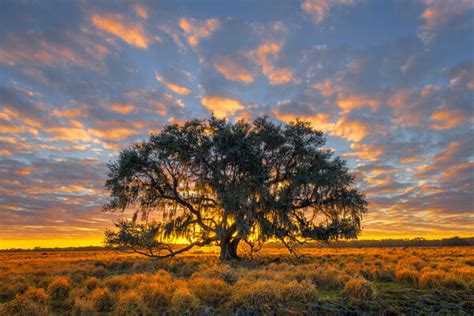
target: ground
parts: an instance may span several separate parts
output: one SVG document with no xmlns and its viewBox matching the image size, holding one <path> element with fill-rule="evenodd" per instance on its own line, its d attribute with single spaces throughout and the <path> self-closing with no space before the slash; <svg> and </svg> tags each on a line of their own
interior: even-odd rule
<svg viewBox="0 0 474 316">
<path fill-rule="evenodd" d="M 443 314 L 470 315 L 474 313 L 474 252 L 472 247 L 440 247 L 436 248 L 394 248 L 302 249 L 300 258 L 288 255 L 283 249 L 275 248 L 266 249 L 256 257 L 236 262 L 220 263 L 215 250 L 207 249 L 165 260 L 152 260 L 140 256 L 115 252 L 58 252 L 0 253 L 0 315 L 96 315 L 100 314 L 129 315 L 222 315 L 316 315 L 347 315 L 368 314 L 378 315 Z"/>
</svg>

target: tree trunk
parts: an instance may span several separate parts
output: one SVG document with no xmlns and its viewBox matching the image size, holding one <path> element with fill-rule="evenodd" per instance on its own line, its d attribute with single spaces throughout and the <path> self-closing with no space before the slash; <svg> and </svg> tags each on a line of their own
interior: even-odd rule
<svg viewBox="0 0 474 316">
<path fill-rule="evenodd" d="M 230 240 L 222 241 L 220 245 L 221 249 L 220 254 L 220 260 L 228 260 L 239 259 L 237 252 L 238 247 L 240 240 L 239 238 L 234 238 L 236 239 Z"/>
</svg>

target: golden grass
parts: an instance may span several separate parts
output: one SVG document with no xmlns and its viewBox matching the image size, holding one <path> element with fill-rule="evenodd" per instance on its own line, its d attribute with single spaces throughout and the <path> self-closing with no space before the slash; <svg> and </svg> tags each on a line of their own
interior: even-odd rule
<svg viewBox="0 0 474 316">
<path fill-rule="evenodd" d="M 38 315 L 61 314 L 90 315 L 105 314 L 122 315 L 201 314 L 205 313 L 228 314 L 335 314 L 356 308 L 369 310 L 376 315 L 396 311 L 407 314 L 419 312 L 416 308 L 412 310 L 395 303 L 400 298 L 396 291 L 412 289 L 430 297 L 427 301 L 436 301 L 439 294 L 449 293 L 443 300 L 453 301 L 446 314 L 455 314 L 469 311 L 472 306 L 469 294 L 474 291 L 474 253 L 471 248 L 452 248 L 302 249 L 300 260 L 288 255 L 281 249 L 266 249 L 264 253 L 254 259 L 238 262 L 220 263 L 213 252 L 197 253 L 171 259 L 154 261 L 140 256 L 113 252 L 54 252 L 44 255 L 40 253 L 0 253 L 0 315 Z M 440 312 L 427 302 L 425 312 L 429 314 Z M 328 310 L 318 310 L 313 308 L 324 308 L 328 304 Z M 392 300 L 384 302 L 391 294 Z M 401 312 L 398 308 L 407 308 Z"/>
<path fill-rule="evenodd" d="M 361 277 L 349 280 L 345 285 L 343 291 L 343 295 L 346 299 L 351 300 L 355 299 L 362 300 L 370 300 L 374 299 L 376 295 L 376 291 L 372 283 Z"/>
</svg>

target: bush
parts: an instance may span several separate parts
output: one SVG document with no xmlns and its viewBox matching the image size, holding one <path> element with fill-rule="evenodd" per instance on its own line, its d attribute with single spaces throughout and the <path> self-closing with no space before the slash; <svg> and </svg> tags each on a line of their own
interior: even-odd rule
<svg viewBox="0 0 474 316">
<path fill-rule="evenodd" d="M 69 278 L 65 277 L 55 277 L 48 286 L 47 292 L 48 292 L 51 301 L 54 306 L 58 306 L 64 304 L 64 303 L 69 296 L 70 289 Z"/>
<path fill-rule="evenodd" d="M 108 288 L 98 288 L 92 291 L 90 299 L 91 299 L 92 305 L 96 311 L 101 312 L 111 312 L 114 305 L 114 300 L 112 295 Z"/>
<path fill-rule="evenodd" d="M 372 300 L 376 295 L 376 291 L 372 284 L 372 283 L 361 277 L 360 278 L 352 279 L 348 281 L 345 285 L 342 293 L 344 298 L 348 300 L 354 300 L 352 299 L 361 300 Z"/>
<path fill-rule="evenodd" d="M 117 303 L 114 311 L 114 315 L 122 316 L 133 315 L 143 315 L 147 314 L 147 310 L 141 296 L 136 293 L 138 292 L 132 291 L 128 291 L 126 292 L 120 293 L 119 299 Z"/>
</svg>

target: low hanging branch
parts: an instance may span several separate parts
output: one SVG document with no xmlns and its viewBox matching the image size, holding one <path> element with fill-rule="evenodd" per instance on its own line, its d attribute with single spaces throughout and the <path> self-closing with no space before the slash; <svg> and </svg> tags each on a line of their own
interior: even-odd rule
<svg viewBox="0 0 474 316">
<path fill-rule="evenodd" d="M 354 178 L 349 172 L 344 161 L 323 148 L 326 139 L 322 133 L 311 128 L 309 124 L 299 121 L 285 125 L 277 125 L 265 118 L 259 118 L 251 123 L 243 122 L 231 123 L 214 117 L 209 120 L 193 120 L 180 125 L 170 125 L 144 142 L 122 151 L 117 161 L 110 163 L 106 186 L 110 193 L 110 199 L 104 207 L 105 212 L 123 212 L 130 209 L 138 209 L 131 220 L 122 219 L 116 223 L 116 230 L 106 230 L 106 245 L 152 257 L 162 258 L 171 257 L 197 247 L 215 245 L 221 248 L 220 259 L 238 258 L 238 247 L 241 242 L 248 244 L 252 252 L 260 249 L 267 240 L 279 240 L 293 253 L 295 244 L 311 240 L 327 241 L 342 238 L 356 238 L 360 230 L 361 219 L 367 208 L 365 196 L 354 187 Z M 177 249 L 176 242 L 187 244 Z"/>
</svg>

